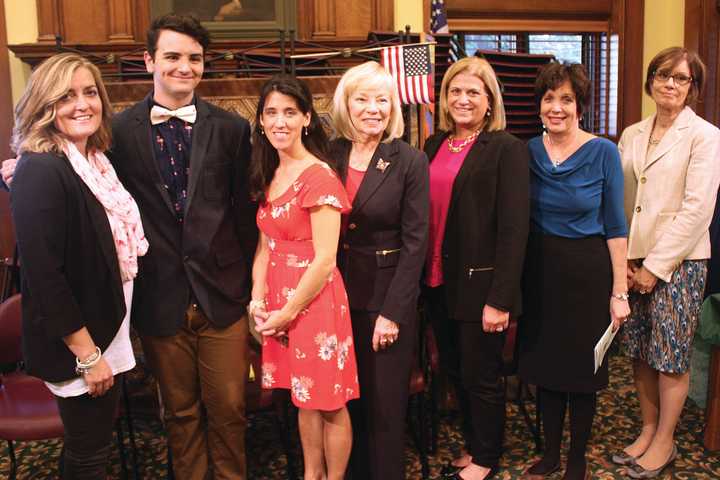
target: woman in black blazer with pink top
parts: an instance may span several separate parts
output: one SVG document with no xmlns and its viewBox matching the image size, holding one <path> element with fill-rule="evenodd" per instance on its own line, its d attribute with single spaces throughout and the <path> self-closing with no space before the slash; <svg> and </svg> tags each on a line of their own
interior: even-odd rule
<svg viewBox="0 0 720 480">
<path fill-rule="evenodd" d="M 413 353 L 417 335 L 417 302 L 420 276 L 426 249 L 428 217 L 428 167 L 425 155 L 399 139 L 404 129 L 399 100 L 392 77 L 377 62 L 368 62 L 346 71 L 335 92 L 334 125 L 340 137 L 332 143 L 331 152 L 352 202 L 352 211 L 344 218 L 338 264 L 344 278 L 350 305 L 361 398 L 349 404 L 354 433 L 354 439 L 350 465 L 352 479 L 373 480 L 404 479 L 405 417 Z"/>
<path fill-rule="evenodd" d="M 502 356 L 509 319 L 519 313 L 521 276 L 528 232 L 529 214 L 529 153 L 524 143 L 504 131 L 505 117 L 499 86 L 491 66 L 483 59 L 472 57 L 454 63 L 443 78 L 439 111 L 441 131 L 427 140 L 424 149 L 430 160 L 430 227 L 428 256 L 423 282 L 425 286 L 423 294 L 438 340 L 441 363 L 455 387 L 463 419 L 466 451 L 450 462 L 443 471 L 444 478 L 471 480 L 489 479 L 495 474 L 501 456 L 505 416 L 505 401 L 501 378 Z"/>
</svg>

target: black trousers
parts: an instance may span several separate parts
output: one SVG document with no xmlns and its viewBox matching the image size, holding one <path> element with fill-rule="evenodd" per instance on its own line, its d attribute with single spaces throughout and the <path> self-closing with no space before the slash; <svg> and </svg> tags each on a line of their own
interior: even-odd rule
<svg viewBox="0 0 720 480">
<path fill-rule="evenodd" d="M 64 398 L 56 397 L 65 432 L 63 451 L 63 469 L 62 476 L 63 480 L 105 480 L 107 476 L 107 466 L 112 440 L 114 420 L 119 399 L 120 389 L 119 385 L 120 377 L 116 375 L 114 385 L 103 396 L 94 398 L 86 394 L 80 396 Z"/>
<path fill-rule="evenodd" d="M 483 331 L 481 322 L 477 321 L 469 322 L 448 318 L 444 287 L 424 288 L 425 307 L 430 317 L 437 340 L 440 355 L 441 365 L 456 390 L 459 406 L 463 419 L 463 429 L 467 451 L 473 457 L 472 462 L 477 465 L 492 468 L 497 466 L 501 457 L 505 422 L 505 392 L 502 376 L 503 360 L 502 356 L 505 340 L 505 333 L 487 333 Z"/>
<path fill-rule="evenodd" d="M 417 334 L 415 318 L 410 325 L 401 325 L 398 340 L 391 346 L 376 352 L 372 350 L 372 337 L 378 312 L 352 310 L 351 315 L 361 397 L 348 403 L 353 429 L 353 446 L 349 468 L 352 480 L 392 480 L 405 478 L 404 465 L 405 429 L 409 387 L 409 380 Z"/>
</svg>

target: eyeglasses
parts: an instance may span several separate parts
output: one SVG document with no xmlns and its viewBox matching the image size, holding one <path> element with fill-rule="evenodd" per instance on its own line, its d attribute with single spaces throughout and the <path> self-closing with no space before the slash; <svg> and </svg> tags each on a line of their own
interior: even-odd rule
<svg viewBox="0 0 720 480">
<path fill-rule="evenodd" d="M 663 83 L 667 82 L 671 77 L 676 85 L 684 86 L 688 84 L 693 80 L 691 76 L 688 76 L 682 73 L 672 74 L 667 71 L 657 71 L 653 73 L 653 78 L 658 81 Z"/>
</svg>

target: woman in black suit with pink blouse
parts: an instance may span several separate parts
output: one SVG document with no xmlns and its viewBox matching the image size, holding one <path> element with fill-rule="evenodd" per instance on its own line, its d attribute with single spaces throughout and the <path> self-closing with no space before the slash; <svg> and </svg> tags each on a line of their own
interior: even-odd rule
<svg viewBox="0 0 720 480">
<path fill-rule="evenodd" d="M 332 153 L 352 203 L 352 212 L 344 218 L 338 265 L 343 275 L 349 299 L 361 396 L 349 405 L 353 424 L 354 438 L 350 469 L 354 480 L 404 479 L 404 447 L 405 417 L 413 352 L 417 336 L 417 302 L 420 276 L 426 248 L 428 220 L 428 167 L 425 155 L 399 139 L 404 129 L 397 90 L 391 76 L 376 62 L 367 62 L 346 71 L 335 92 L 333 119 L 339 138 L 332 143 Z"/>
<path fill-rule="evenodd" d="M 499 86 L 491 66 L 484 59 L 469 57 L 454 63 L 445 74 L 440 91 L 440 132 L 426 140 L 425 151 L 430 160 L 430 229 L 424 295 L 438 340 L 441 363 L 455 387 L 463 419 L 466 450 L 444 470 L 444 478 L 480 480 L 491 478 L 496 471 L 501 456 L 505 417 L 505 401 L 501 375 L 506 331 L 511 315 L 519 314 L 521 277 L 529 223 L 529 153 L 525 144 L 505 131 L 505 115 Z"/>
</svg>

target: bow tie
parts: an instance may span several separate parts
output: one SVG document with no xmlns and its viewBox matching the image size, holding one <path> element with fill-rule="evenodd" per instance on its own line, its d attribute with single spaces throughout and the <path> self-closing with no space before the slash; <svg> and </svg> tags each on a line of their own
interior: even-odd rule
<svg viewBox="0 0 720 480">
<path fill-rule="evenodd" d="M 190 105 L 182 107 L 176 110 L 169 110 L 163 107 L 155 105 L 151 109 L 150 116 L 151 124 L 154 125 L 165 122 L 174 117 L 190 123 L 195 123 L 197 114 L 195 105 Z"/>
</svg>

